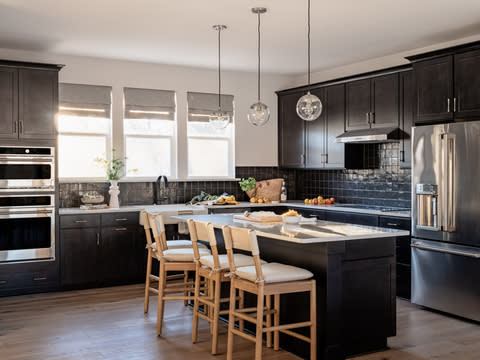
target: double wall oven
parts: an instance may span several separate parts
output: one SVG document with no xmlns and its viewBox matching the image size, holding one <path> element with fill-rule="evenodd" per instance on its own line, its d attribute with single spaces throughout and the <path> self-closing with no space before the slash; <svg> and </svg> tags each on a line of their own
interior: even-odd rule
<svg viewBox="0 0 480 360">
<path fill-rule="evenodd" d="M 14 146 L 10 147 L 0 147 L 0 263 L 7 263 L 23 261 L 54 260 L 55 256 L 55 151 L 55 147 L 35 147 Z"/>
</svg>

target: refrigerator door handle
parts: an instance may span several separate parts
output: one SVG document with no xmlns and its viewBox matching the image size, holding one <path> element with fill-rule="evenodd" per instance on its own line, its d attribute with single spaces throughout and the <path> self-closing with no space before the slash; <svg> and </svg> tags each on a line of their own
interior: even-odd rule
<svg viewBox="0 0 480 360">
<path fill-rule="evenodd" d="M 420 249 L 421 250 L 432 251 L 449 254 L 469 257 L 477 259 L 480 259 L 480 253 L 478 252 L 471 252 L 463 250 L 452 249 L 452 248 L 447 249 L 442 247 L 438 247 L 429 245 L 426 245 L 421 242 L 413 242 L 411 245 L 412 248 Z"/>
<path fill-rule="evenodd" d="M 443 165 L 442 198 L 442 230 L 446 232 L 452 232 L 456 231 L 455 196 L 455 134 L 451 133 L 442 134 L 442 149 Z"/>
</svg>

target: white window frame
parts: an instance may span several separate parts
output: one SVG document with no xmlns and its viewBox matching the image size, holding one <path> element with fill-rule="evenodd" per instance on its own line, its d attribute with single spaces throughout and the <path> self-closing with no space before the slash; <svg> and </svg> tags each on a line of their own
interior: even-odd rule
<svg viewBox="0 0 480 360">
<path fill-rule="evenodd" d="M 112 148 L 112 118 L 106 118 L 109 122 L 109 129 L 108 134 L 102 133 L 68 132 L 62 132 L 57 129 L 57 148 L 60 152 L 59 143 L 59 137 L 62 135 L 66 136 L 87 137 L 106 137 L 106 151 L 105 158 L 109 161 L 111 160 Z M 64 183 L 92 182 L 106 182 L 106 175 L 103 177 L 83 177 L 79 176 L 75 177 L 59 177 L 59 182 Z M 60 121 L 60 117 L 62 116 L 61 111 L 58 115 L 58 121 Z"/>
<path fill-rule="evenodd" d="M 188 120 L 187 123 L 187 139 L 186 143 L 187 149 L 186 174 L 188 180 L 229 180 L 235 179 L 235 116 L 232 116 L 232 122 L 228 125 L 231 126 L 231 136 L 211 136 L 189 135 L 188 130 Z M 189 144 L 189 139 L 210 140 L 227 140 L 229 149 L 228 158 L 229 163 L 228 166 L 228 176 L 191 176 L 189 173 L 188 162 L 189 164 L 188 157 L 189 152 L 188 148 Z"/>
<path fill-rule="evenodd" d="M 178 158 L 177 143 L 178 131 L 177 120 L 177 116 L 175 111 L 173 122 L 174 122 L 174 131 L 172 136 L 162 135 L 152 135 L 130 134 L 126 134 L 124 129 L 125 127 L 125 122 L 126 118 L 124 117 L 122 122 L 123 130 L 123 145 L 125 156 L 127 157 L 126 162 L 128 162 L 127 149 L 127 137 L 136 138 L 146 138 L 171 139 L 171 152 L 170 156 L 171 166 L 171 173 L 168 177 L 169 180 L 177 180 L 178 169 L 177 158 Z M 126 165 L 124 170 L 125 176 L 120 180 L 127 182 L 151 182 L 156 180 L 156 177 L 145 177 L 133 176 L 126 173 Z"/>
</svg>

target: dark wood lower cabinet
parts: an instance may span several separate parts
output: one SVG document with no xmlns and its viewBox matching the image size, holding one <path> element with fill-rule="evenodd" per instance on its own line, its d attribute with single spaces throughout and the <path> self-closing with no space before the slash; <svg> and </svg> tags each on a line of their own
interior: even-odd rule
<svg viewBox="0 0 480 360">
<path fill-rule="evenodd" d="M 145 238 L 143 228 L 138 225 L 138 213 L 135 217 L 130 213 L 119 213 L 114 217 L 125 221 L 122 225 L 112 226 L 111 214 L 91 215 L 67 215 L 61 216 L 60 244 L 61 250 L 61 288 L 65 289 L 74 288 L 82 288 L 133 283 L 144 281 L 146 261 Z"/>
</svg>

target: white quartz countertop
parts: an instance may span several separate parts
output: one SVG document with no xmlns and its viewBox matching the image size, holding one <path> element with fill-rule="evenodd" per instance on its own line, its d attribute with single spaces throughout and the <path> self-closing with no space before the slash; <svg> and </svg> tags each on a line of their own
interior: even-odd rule
<svg viewBox="0 0 480 360">
<path fill-rule="evenodd" d="M 83 210 L 79 208 L 63 208 L 59 209 L 59 214 L 62 215 L 88 214 L 103 213 L 128 212 L 138 212 L 144 210 L 155 212 L 163 212 L 161 213 L 184 211 L 204 212 L 210 209 L 235 209 L 263 207 L 291 207 L 317 210 L 334 211 L 387 216 L 410 218 L 410 211 L 384 211 L 369 209 L 361 209 L 357 208 L 332 205 L 307 205 L 299 201 L 290 201 L 286 203 L 268 204 L 259 204 L 247 202 L 242 202 L 238 205 L 192 205 L 178 204 L 156 205 L 147 204 L 145 205 L 138 205 L 122 206 L 119 208 L 112 208 L 93 210 Z"/>
<path fill-rule="evenodd" d="M 328 242 L 367 239 L 397 237 L 410 235 L 410 231 L 347 224 L 334 222 L 317 220 L 315 224 L 300 225 L 277 223 L 256 223 L 234 219 L 233 214 L 212 214 L 210 215 L 196 215 L 174 216 L 174 218 L 185 221 L 191 219 L 196 221 L 211 222 L 217 228 L 227 225 L 233 227 L 245 228 L 255 230 L 258 236 L 287 241 L 302 244 L 321 243 Z"/>
</svg>

